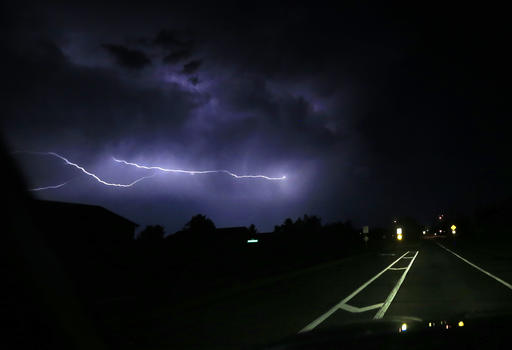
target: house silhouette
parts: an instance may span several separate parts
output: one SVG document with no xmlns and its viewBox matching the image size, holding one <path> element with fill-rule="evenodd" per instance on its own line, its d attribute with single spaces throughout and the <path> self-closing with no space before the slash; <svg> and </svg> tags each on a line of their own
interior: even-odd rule
<svg viewBox="0 0 512 350">
<path fill-rule="evenodd" d="M 78 250 L 96 248 L 100 248 L 104 250 L 126 245 L 133 240 L 135 229 L 139 225 L 100 206 L 75 203 L 40 200 L 33 200 L 31 204 L 31 210 L 34 223 L 38 230 L 44 235 L 47 242 L 53 246 L 59 248 L 64 248 L 70 250 Z"/>
<path fill-rule="evenodd" d="M 222 242 L 222 244 L 226 244 L 237 245 L 244 244 L 251 236 L 250 232 L 248 228 L 244 226 L 240 226 L 238 227 L 232 227 L 216 228 L 214 234 L 215 238 L 218 242 Z"/>
</svg>

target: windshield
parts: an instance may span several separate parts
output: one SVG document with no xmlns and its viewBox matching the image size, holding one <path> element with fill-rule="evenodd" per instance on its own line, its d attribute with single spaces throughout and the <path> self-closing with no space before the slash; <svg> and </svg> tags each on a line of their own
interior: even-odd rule
<svg viewBox="0 0 512 350">
<path fill-rule="evenodd" d="M 326 329 L 341 329 L 350 323 L 404 318 L 427 324 L 459 316 L 465 322 L 473 316 L 508 311 L 512 305 L 512 271 L 508 217 L 512 208 L 509 130 L 500 122 L 510 111 L 505 99 L 510 58 L 506 46 L 504 10 L 482 8 L 346 5 L 328 6 L 292 3 L 252 3 L 249 9 L 229 2 L 144 2 L 115 5 L 91 1 L 63 4 L 13 3 L 5 7 L 4 116 L 2 120 L 2 142 L 11 180 L 2 182 L 10 194 L 8 214 L 10 282 L 14 287 L 10 300 L 14 334 L 30 344 L 41 333 L 40 344 L 75 342 L 90 348 L 235 348 L 266 345 L 293 335 Z"/>
</svg>

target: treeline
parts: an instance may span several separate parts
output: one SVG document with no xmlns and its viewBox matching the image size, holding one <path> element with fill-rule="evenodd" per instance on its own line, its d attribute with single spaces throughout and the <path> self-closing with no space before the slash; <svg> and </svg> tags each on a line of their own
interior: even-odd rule
<svg viewBox="0 0 512 350">
<path fill-rule="evenodd" d="M 324 245 L 327 250 L 332 242 L 337 244 L 337 249 L 348 250 L 361 247 L 362 241 L 361 230 L 354 228 L 351 221 L 330 223 L 323 226 L 320 216 L 305 214 L 294 221 L 290 218 L 285 219 L 282 224 L 275 226 L 273 232 L 259 233 L 254 224 L 247 227 L 217 229 L 213 221 L 205 215 L 199 214 L 191 218 L 180 231 L 167 235 L 162 225 L 149 225 L 137 235 L 136 240 L 142 244 L 164 246 L 176 245 L 184 248 L 193 246 L 199 248 L 205 245 L 209 247 L 213 246 L 217 249 L 232 249 L 237 246 L 247 246 L 247 240 L 250 238 L 258 240 L 257 247 L 264 247 L 274 246 L 281 249 L 288 250 L 298 249 L 303 246 L 319 248 Z"/>
<path fill-rule="evenodd" d="M 454 216 L 458 228 L 457 232 L 461 235 L 469 239 L 482 240 L 491 239 L 495 242 L 502 243 L 512 243 L 512 227 L 510 223 L 510 218 L 512 215 L 512 195 L 501 200 L 488 204 L 480 206 L 469 215 L 459 214 Z"/>
<path fill-rule="evenodd" d="M 294 221 L 290 218 L 285 219 L 281 225 L 276 225 L 272 232 L 272 236 L 282 236 L 295 235 L 298 237 L 317 238 L 321 238 L 326 235 L 344 235 L 348 238 L 360 230 L 354 228 L 351 221 L 330 223 L 326 225 L 322 225 L 322 220 L 318 216 L 305 214 Z M 136 239 L 142 241 L 158 241 L 162 239 L 172 239 L 176 237 L 188 237 L 192 240 L 194 238 L 203 238 L 215 235 L 216 230 L 216 226 L 212 220 L 206 216 L 201 214 L 197 214 L 188 221 L 181 230 L 173 234 L 167 235 L 162 225 L 149 225 L 139 233 Z M 251 224 L 246 231 L 253 235 L 259 233 L 255 225 Z"/>
<path fill-rule="evenodd" d="M 164 228 L 160 225 L 149 225 L 137 235 L 137 240 L 144 242 L 158 242 L 164 239 L 170 240 L 185 239 L 187 238 L 191 241 L 206 239 L 214 236 L 216 229 L 216 227 L 212 220 L 201 214 L 197 214 L 190 219 L 184 226 L 183 229 L 171 235 L 166 235 Z"/>
<path fill-rule="evenodd" d="M 336 245 L 335 251 L 346 251 L 362 247 L 363 243 L 360 229 L 354 228 L 351 221 L 341 222 L 336 222 L 323 225 L 321 220 L 318 216 L 305 214 L 303 217 L 299 217 L 294 221 L 290 218 L 285 219 L 283 224 L 275 226 L 273 232 L 269 234 L 269 240 L 275 241 L 281 243 L 285 242 L 290 244 L 290 246 L 303 246 L 318 249 L 324 248 L 326 254 L 331 249 L 331 243 Z"/>
<path fill-rule="evenodd" d="M 167 235 L 163 227 L 158 225 L 147 226 L 137 237 L 126 260 L 137 261 L 135 275 L 142 280 L 142 284 L 153 290 L 158 290 L 164 293 L 176 293 L 180 290 L 185 291 L 189 296 L 205 289 L 214 289 L 221 285 L 242 285 L 252 280 L 303 268 L 361 252 L 367 248 L 358 229 L 354 228 L 350 221 L 332 223 L 324 225 L 319 217 L 314 215 L 304 215 L 294 220 L 288 218 L 274 228 L 273 232 L 259 233 L 254 225 L 231 230 L 217 229 L 213 221 L 204 215 L 199 214 L 192 217 L 179 232 Z M 248 239 L 256 239 L 258 243 L 247 243 Z"/>
</svg>

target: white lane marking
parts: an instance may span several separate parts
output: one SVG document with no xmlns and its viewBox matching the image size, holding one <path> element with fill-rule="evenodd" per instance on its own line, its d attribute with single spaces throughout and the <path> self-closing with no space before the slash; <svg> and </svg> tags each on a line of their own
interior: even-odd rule
<svg viewBox="0 0 512 350">
<path fill-rule="evenodd" d="M 510 289 L 512 289 L 512 285 L 509 283 L 494 275 L 474 264 L 469 261 L 456 253 L 447 248 L 441 244 L 436 242 L 440 247 L 451 253 L 471 266 L 489 276 L 505 286 Z"/>
<path fill-rule="evenodd" d="M 403 267 L 399 268 L 391 268 L 388 270 L 395 270 L 393 271 L 403 270 L 407 269 L 407 267 Z"/>
<path fill-rule="evenodd" d="M 397 259 L 392 263 L 376 275 L 362 285 L 352 293 L 319 317 L 302 329 L 299 333 L 301 333 L 312 330 L 339 309 L 341 305 L 345 304 L 351 299 L 379 277 L 403 257 L 409 253 L 408 251 Z"/>
<path fill-rule="evenodd" d="M 383 256 L 394 256 L 397 254 L 391 253 L 381 253 L 378 255 Z"/>
<path fill-rule="evenodd" d="M 409 264 L 399 280 L 391 292 L 386 299 L 382 308 L 378 311 L 374 317 L 374 319 L 380 319 L 382 318 L 392 302 L 405 278 L 411 267 L 414 262 L 415 259 L 419 253 L 419 251 L 416 251 L 416 253 Z"/>
<path fill-rule="evenodd" d="M 352 313 L 360 313 L 368 311 L 379 308 L 383 306 L 383 303 L 379 303 L 377 304 L 376 304 L 359 308 L 360 307 L 355 307 L 351 305 L 347 304 L 341 304 L 339 308 Z"/>
</svg>

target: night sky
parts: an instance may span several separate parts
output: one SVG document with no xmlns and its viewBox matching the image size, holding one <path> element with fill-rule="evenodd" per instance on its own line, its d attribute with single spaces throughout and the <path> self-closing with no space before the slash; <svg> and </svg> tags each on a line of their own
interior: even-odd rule
<svg viewBox="0 0 512 350">
<path fill-rule="evenodd" d="M 180 229 L 193 214 L 201 213 L 211 217 L 218 227 L 255 224 L 260 231 L 268 231 L 288 217 L 316 214 L 325 222 L 350 219 L 359 224 L 385 224 L 395 216 L 412 215 L 423 221 L 442 211 L 464 211 L 511 194 L 510 141 L 510 66 L 508 16 L 504 9 L 487 7 L 409 7 L 381 2 L 381 8 L 362 4 L 337 8 L 281 2 L 252 2 L 250 9 L 217 1 L 205 5 L 192 0 L 179 3 L 142 1 L 136 7 L 125 3 L 110 5 L 92 3 L 52 5 L 22 2 L 4 8 L 2 133 L 10 151 L 56 152 L 108 182 L 129 183 L 143 176 L 156 175 L 127 188 L 105 186 L 59 159 L 48 155 L 13 153 L 30 188 L 69 183 L 59 188 L 33 192 L 39 198 L 102 205 L 142 225 L 162 224 L 169 233 Z M 283 181 L 232 177 L 225 173 L 188 175 L 139 169 L 114 162 L 112 156 L 150 166 L 190 170 L 228 170 L 239 175 L 287 176 Z"/>
</svg>

